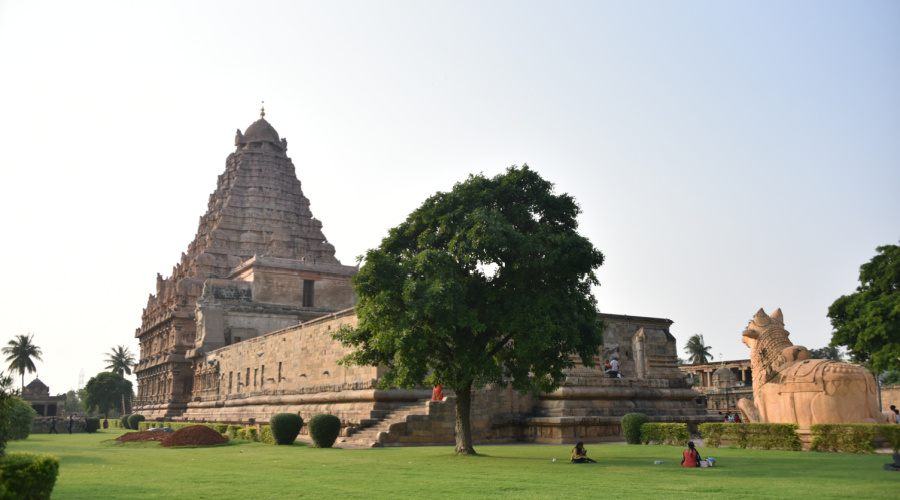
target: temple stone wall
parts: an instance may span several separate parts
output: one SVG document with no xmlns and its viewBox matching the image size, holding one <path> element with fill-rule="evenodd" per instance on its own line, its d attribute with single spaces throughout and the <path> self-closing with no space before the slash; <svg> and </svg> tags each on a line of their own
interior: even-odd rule
<svg viewBox="0 0 900 500">
<path fill-rule="evenodd" d="M 210 352 L 206 357 L 206 363 L 216 363 L 219 368 L 221 394 L 228 395 L 246 394 L 250 396 L 269 391 L 290 391 L 309 392 L 320 386 L 342 386 L 363 381 L 370 382 L 378 376 L 378 370 L 371 367 L 347 367 L 336 364 L 337 360 L 349 351 L 330 337 L 343 325 L 356 326 L 356 317 L 350 309 L 341 313 L 332 314 L 319 319 L 268 334 L 222 349 Z M 229 377 L 235 381 L 230 389 L 228 385 Z M 247 380 L 246 373 L 251 373 L 251 379 Z"/>
<path fill-rule="evenodd" d="M 195 396 L 181 420 L 252 424 L 264 423 L 277 412 L 299 413 L 305 420 L 318 413 L 331 413 L 342 419 L 344 443 L 361 444 L 365 438 L 382 446 L 438 444 L 452 443 L 455 438 L 455 395 L 446 389 L 446 400 L 432 403 L 428 387 L 416 390 L 378 389 L 375 385 L 385 369 L 370 367 L 344 367 L 335 362 L 349 351 L 330 337 L 340 326 L 356 326 L 357 320 L 352 308 L 205 353 L 201 365 L 196 365 Z M 631 375 L 626 367 L 623 378 L 609 378 L 602 367 L 588 368 L 578 363 L 559 389 L 549 394 L 521 394 L 504 384 L 493 384 L 473 392 L 471 423 L 475 442 L 506 442 L 521 441 L 554 443 L 615 441 L 621 439 L 620 418 L 634 410 L 648 414 L 652 421 L 696 424 L 710 420 L 703 407 L 694 402 L 698 395 L 670 360 L 651 361 L 647 355 L 638 358 L 651 366 L 638 366 L 631 357 L 633 347 L 662 357 L 673 355 L 662 344 L 675 344 L 668 330 L 669 320 L 601 315 L 613 332 L 606 337 L 605 356 L 622 356 L 633 366 Z M 633 373 L 655 374 L 657 378 L 638 378 Z"/>
<path fill-rule="evenodd" d="M 892 385 L 890 386 L 883 386 L 880 388 L 881 394 L 881 403 L 882 411 L 889 411 L 890 406 L 894 405 L 900 408 L 900 385 Z"/>
</svg>

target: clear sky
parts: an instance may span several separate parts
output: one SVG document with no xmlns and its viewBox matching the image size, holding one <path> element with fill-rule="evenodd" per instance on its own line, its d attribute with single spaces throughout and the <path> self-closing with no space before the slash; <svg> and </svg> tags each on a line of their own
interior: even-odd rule
<svg viewBox="0 0 900 500">
<path fill-rule="evenodd" d="M 0 146 L 3 285 L 0 289 L 0 344 L 28 332 L 44 352 L 38 375 L 56 393 L 77 387 L 80 369 L 87 379 L 104 369 L 103 358 L 116 344 L 139 350 L 134 333 L 158 272 L 167 277 L 192 238 L 232 146 L 235 132 L 256 120 L 262 99 L 270 122 L 285 138 L 311 208 L 344 264 L 351 264 L 429 196 L 477 172 L 492 175 L 525 162 L 581 203 L 580 229 L 606 256 L 596 294 L 603 312 L 671 318 L 680 352 L 688 336 L 701 332 L 717 358 L 740 359 L 750 356 L 739 336 L 756 310 L 782 308 L 794 343 L 817 349 L 830 341 L 827 306 L 857 286 L 858 270 L 880 246 L 900 240 L 900 1 L 447 2 L 404 1 L 254 2 L 45 2 L 0 0 Z"/>
</svg>

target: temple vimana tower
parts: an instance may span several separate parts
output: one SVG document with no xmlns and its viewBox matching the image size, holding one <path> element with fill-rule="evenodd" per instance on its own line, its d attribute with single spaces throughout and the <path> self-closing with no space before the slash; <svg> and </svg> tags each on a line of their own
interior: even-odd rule
<svg viewBox="0 0 900 500">
<path fill-rule="evenodd" d="M 151 294 L 135 335 L 139 340 L 138 393 L 133 410 L 150 419 L 260 424 L 279 412 L 297 412 L 306 419 L 319 412 L 339 415 L 343 425 L 341 442 L 375 446 L 453 442 L 455 410 L 452 401 L 429 401 L 432 390 L 377 389 L 383 367 L 346 367 L 335 363 L 347 350 L 331 338 L 331 332 L 344 324 L 355 325 L 355 297 L 350 280 L 359 268 L 340 264 L 322 231 L 322 223 L 314 218 L 287 151 L 287 143 L 265 119 L 263 110 L 260 119 L 235 135 L 235 151 L 229 155 L 194 238 L 168 277 L 157 276 L 156 294 Z M 692 424 L 710 420 L 704 408 L 694 401 L 698 395 L 676 365 L 675 341 L 667 319 L 602 314 L 598 316 L 609 325 L 597 362 L 619 359 L 622 378 L 610 378 L 600 369 L 574 368 L 561 388 L 551 394 L 521 395 L 507 387 L 491 386 L 475 392 L 473 400 L 473 437 L 479 441 L 589 442 L 618 439 L 620 416 L 633 411 L 645 412 L 655 421 L 674 421 Z"/>
<path fill-rule="evenodd" d="M 215 192 L 210 195 L 206 214 L 200 217 L 197 234 L 167 279 L 158 274 L 156 293 L 150 296 L 136 335 L 140 343 L 137 410 L 152 416 L 177 416 L 183 414 L 195 390 L 198 375 L 193 367 L 204 353 L 353 306 L 355 299 L 349 279 L 358 268 L 342 265 L 335 257 L 335 250 L 322 233 L 322 223 L 313 217 L 290 158 L 286 155 L 287 143 L 265 119 L 263 111 L 261 118 L 235 137 L 235 151 L 227 157 L 225 172 L 219 176 Z"/>
</svg>

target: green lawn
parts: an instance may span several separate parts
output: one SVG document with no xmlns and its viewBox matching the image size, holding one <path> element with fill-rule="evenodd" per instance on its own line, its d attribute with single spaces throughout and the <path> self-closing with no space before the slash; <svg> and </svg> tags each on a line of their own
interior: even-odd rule
<svg viewBox="0 0 900 500">
<path fill-rule="evenodd" d="M 897 498 L 900 473 L 882 470 L 882 465 L 891 461 L 889 455 L 868 455 L 701 448 L 701 455 L 717 458 L 716 468 L 690 469 L 680 468 L 680 447 L 625 445 L 587 445 L 589 455 L 601 463 L 569 465 L 570 446 L 477 446 L 478 457 L 457 457 L 450 447 L 393 448 L 364 450 L 317 449 L 298 444 L 288 447 L 236 441 L 220 447 L 168 449 L 153 443 L 120 445 L 109 441 L 124 431 L 111 429 L 93 434 L 31 435 L 27 440 L 9 443 L 8 451 L 51 453 L 61 458 L 60 475 L 52 496 L 57 499 L 133 499 L 156 498 L 223 499 L 334 498 L 549 498 L 704 498 Z M 663 465 L 654 465 L 654 460 L 665 460 Z"/>
</svg>

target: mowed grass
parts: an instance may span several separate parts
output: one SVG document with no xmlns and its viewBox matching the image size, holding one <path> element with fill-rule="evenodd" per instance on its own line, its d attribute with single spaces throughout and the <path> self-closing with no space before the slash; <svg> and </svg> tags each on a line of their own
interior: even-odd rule
<svg viewBox="0 0 900 500">
<path fill-rule="evenodd" d="M 682 498 L 897 498 L 900 473 L 882 470 L 882 464 L 891 462 L 890 455 L 868 455 L 701 448 L 701 455 L 718 459 L 715 468 L 691 469 L 680 467 L 681 447 L 612 444 L 587 446 L 589 453 L 599 464 L 568 464 L 571 446 L 522 445 L 504 446 L 476 446 L 479 457 L 454 456 L 452 447 L 429 447 L 366 449 L 318 449 L 303 445 L 275 446 L 240 441 L 209 448 L 161 448 L 157 443 L 119 444 L 110 441 L 124 431 L 111 429 L 92 434 L 31 435 L 27 440 L 9 443 L 8 452 L 52 453 L 61 459 L 60 474 L 52 496 L 57 499 L 134 499 L 157 498 L 221 499 L 337 498 L 341 499 L 418 498 Z M 654 460 L 664 460 L 664 465 L 654 465 Z"/>
</svg>

